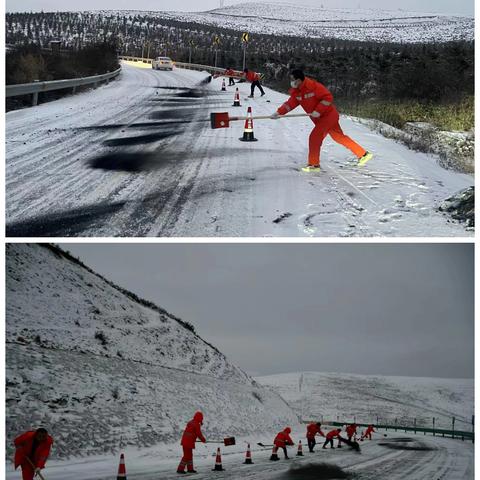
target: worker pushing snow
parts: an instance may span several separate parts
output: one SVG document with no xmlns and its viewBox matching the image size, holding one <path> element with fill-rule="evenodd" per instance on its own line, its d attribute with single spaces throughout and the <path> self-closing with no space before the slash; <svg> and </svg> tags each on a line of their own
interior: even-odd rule
<svg viewBox="0 0 480 480">
<path fill-rule="evenodd" d="M 369 438 L 367 439 L 372 440 L 372 433 L 376 433 L 376 431 L 374 429 L 373 425 L 368 425 L 367 429 L 366 430 L 363 434 L 361 438 L 362 441 L 365 438 Z"/>
<path fill-rule="evenodd" d="M 14 462 L 16 470 L 21 465 L 23 480 L 33 480 L 34 476 L 41 475 L 41 471 L 44 467 L 49 456 L 53 440 L 45 428 L 39 428 L 35 431 L 28 431 L 15 438 L 14 443 L 16 449 Z"/>
<path fill-rule="evenodd" d="M 333 439 L 335 438 L 339 438 L 341 432 L 341 428 L 336 428 L 338 429 L 334 429 L 327 433 L 326 438 L 326 439 L 322 448 L 325 449 L 328 444 L 330 444 L 331 448 L 335 448 L 333 444 Z"/>
<path fill-rule="evenodd" d="M 203 413 L 198 411 L 194 415 L 193 419 L 188 422 L 182 436 L 181 443 L 183 450 L 183 456 L 176 472 L 180 474 L 185 474 L 185 466 L 188 473 L 196 473 L 193 464 L 193 451 L 197 439 L 204 443 L 207 442 L 201 431 L 201 426 L 203 423 Z"/>
<path fill-rule="evenodd" d="M 290 436 L 291 430 L 290 426 L 285 428 L 285 429 L 277 434 L 274 440 L 274 445 L 270 459 L 271 460 L 278 460 L 277 452 L 280 447 L 283 450 L 285 459 L 288 459 L 287 445 L 293 446 L 294 443 Z"/>
<path fill-rule="evenodd" d="M 323 84 L 305 76 L 303 70 L 295 69 L 290 72 L 291 94 L 290 98 L 271 115 L 271 119 L 277 119 L 301 105 L 305 112 L 309 114 L 315 126 L 309 137 L 309 150 L 308 163 L 301 171 L 310 172 L 319 171 L 320 165 L 320 151 L 325 136 L 330 135 L 333 140 L 349 149 L 358 158 L 358 165 L 363 165 L 371 159 L 373 155 L 344 134 L 339 122 L 339 114 L 333 103 L 333 95 Z"/>
<path fill-rule="evenodd" d="M 261 97 L 265 95 L 265 93 L 260 82 L 260 75 L 257 73 L 247 68 L 245 68 L 243 72 L 244 72 L 244 77 L 247 81 L 251 83 L 251 93 L 249 97 L 250 98 L 254 98 L 254 90 L 257 86 L 261 93 Z"/>
<path fill-rule="evenodd" d="M 357 432 L 357 426 L 354 422 L 353 424 L 347 425 L 346 430 L 347 437 L 349 441 L 355 440 L 355 439 Z"/>
<path fill-rule="evenodd" d="M 308 447 L 310 452 L 312 453 L 314 452 L 314 448 L 316 444 L 316 438 L 315 438 L 317 434 L 321 435 L 322 437 L 326 437 L 325 436 L 321 429 L 321 423 L 312 423 L 307 426 L 307 431 L 306 435 Z"/>
</svg>

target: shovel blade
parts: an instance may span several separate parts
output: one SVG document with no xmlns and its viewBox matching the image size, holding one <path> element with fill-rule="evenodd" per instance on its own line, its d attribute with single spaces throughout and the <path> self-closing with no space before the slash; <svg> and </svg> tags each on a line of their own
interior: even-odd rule
<svg viewBox="0 0 480 480">
<path fill-rule="evenodd" d="M 231 446 L 236 444 L 235 439 L 235 437 L 226 437 L 228 438 L 224 438 L 224 445 L 227 446 Z"/>
<path fill-rule="evenodd" d="M 225 128 L 229 128 L 229 124 L 230 120 L 228 112 L 223 112 L 219 113 L 211 113 L 211 129 Z"/>
</svg>

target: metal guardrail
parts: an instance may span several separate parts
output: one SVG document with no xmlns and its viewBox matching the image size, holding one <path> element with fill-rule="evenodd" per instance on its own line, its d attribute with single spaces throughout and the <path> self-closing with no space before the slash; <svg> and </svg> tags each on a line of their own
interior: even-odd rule
<svg viewBox="0 0 480 480">
<path fill-rule="evenodd" d="M 118 56 L 119 60 L 123 60 L 133 62 L 143 63 L 152 64 L 153 60 L 153 59 L 143 57 L 125 56 L 120 55 Z"/>
<path fill-rule="evenodd" d="M 400 431 L 405 433 L 410 432 L 427 434 L 428 433 L 434 436 L 439 436 L 451 438 L 457 438 L 462 440 L 470 440 L 474 441 L 474 433 L 470 431 L 465 431 L 446 429 L 436 429 L 423 427 L 394 425 L 385 425 L 379 424 L 373 426 L 377 429 L 381 429 L 387 431 Z M 342 426 L 346 423 L 337 422 L 330 422 L 329 424 L 336 426 Z M 357 427 L 368 427 L 368 424 L 357 423 Z"/>
<path fill-rule="evenodd" d="M 179 62 L 173 61 L 174 66 L 179 68 L 186 69 L 201 71 L 205 71 L 209 73 L 214 74 L 223 75 L 226 69 L 225 68 L 217 67 L 206 65 L 190 63 Z M 153 61 L 153 59 L 139 57 L 127 56 L 119 56 L 119 60 L 120 59 L 132 62 L 144 63 L 151 64 Z M 234 78 L 242 78 L 243 72 L 234 69 L 235 74 L 237 74 Z M 260 77 L 263 78 L 264 74 L 260 72 Z"/>
<path fill-rule="evenodd" d="M 113 72 L 109 72 L 105 74 L 79 78 L 39 82 L 38 80 L 32 83 L 11 85 L 6 85 L 6 97 L 11 97 L 32 94 L 32 106 L 38 105 L 38 94 L 44 92 L 72 88 L 74 94 L 77 87 L 93 84 L 94 88 L 97 88 L 98 84 L 102 82 L 109 83 L 110 80 L 118 76 L 121 71 L 121 67 Z"/>
</svg>

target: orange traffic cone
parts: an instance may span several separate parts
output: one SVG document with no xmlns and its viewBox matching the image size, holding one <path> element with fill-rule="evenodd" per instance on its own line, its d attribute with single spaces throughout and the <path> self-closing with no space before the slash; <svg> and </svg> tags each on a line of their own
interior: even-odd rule
<svg viewBox="0 0 480 480">
<path fill-rule="evenodd" d="M 240 96 L 238 87 L 237 86 L 236 91 L 234 97 L 234 102 L 232 106 L 236 107 L 240 107 L 241 106 L 240 101 Z"/>
<path fill-rule="evenodd" d="M 220 448 L 218 446 L 217 451 L 215 465 L 214 469 L 211 471 L 223 471 L 222 463 L 221 458 Z"/>
<path fill-rule="evenodd" d="M 252 458 L 251 457 L 250 444 L 248 444 L 247 448 L 245 461 L 244 464 L 253 464 Z"/>
<path fill-rule="evenodd" d="M 272 450 L 272 453 L 270 459 L 272 461 L 277 461 L 279 460 L 277 452 L 278 449 L 275 445 Z"/>
<path fill-rule="evenodd" d="M 226 86 L 225 79 L 223 79 L 221 91 L 226 91 Z"/>
<path fill-rule="evenodd" d="M 252 109 L 249 105 L 247 112 L 247 117 L 245 121 L 244 132 L 243 137 L 238 140 L 245 141 L 256 141 L 258 140 L 254 138 L 253 126 Z"/>
<path fill-rule="evenodd" d="M 297 455 L 298 456 L 303 456 L 303 452 L 302 443 L 300 439 L 298 446 Z"/>
<path fill-rule="evenodd" d="M 118 470 L 117 480 L 127 480 L 125 464 L 124 456 L 123 452 L 120 457 L 119 469 Z"/>
</svg>

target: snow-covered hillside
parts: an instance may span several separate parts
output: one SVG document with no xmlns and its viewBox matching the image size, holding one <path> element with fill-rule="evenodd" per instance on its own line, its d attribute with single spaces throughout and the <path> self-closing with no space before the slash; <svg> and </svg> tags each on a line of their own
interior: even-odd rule
<svg viewBox="0 0 480 480">
<path fill-rule="evenodd" d="M 474 381 L 467 379 L 420 378 L 411 377 L 373 376 L 332 373 L 306 372 L 256 377 L 258 382 L 275 390 L 293 407 L 303 419 L 319 419 L 347 421 L 353 421 L 354 415 L 358 423 L 376 422 L 377 415 L 380 423 L 393 424 L 396 417 L 399 425 L 413 425 L 413 419 L 417 418 L 417 424 L 431 427 L 434 416 L 437 428 L 451 428 L 452 417 L 456 418 L 457 429 L 471 431 L 471 419 L 474 412 Z"/>
<path fill-rule="evenodd" d="M 297 417 L 279 396 L 262 387 L 226 359 L 224 355 L 195 334 L 190 326 L 161 309 L 147 306 L 133 295 L 120 289 L 56 249 L 37 245 L 13 244 L 7 247 L 7 326 L 6 330 L 7 372 L 7 453 L 11 455 L 11 440 L 22 430 L 43 424 L 53 432 L 56 440 L 55 456 L 82 455 L 111 451 L 118 448 L 120 442 L 140 447 L 162 442 L 176 441 L 185 423 L 198 408 L 205 412 L 205 431 L 210 435 L 244 434 L 297 422 Z"/>
<path fill-rule="evenodd" d="M 252 2 L 234 5 L 205 12 L 147 12 L 158 17 L 222 27 L 244 32 L 305 37 L 310 38 L 337 38 L 347 40 L 412 43 L 417 42 L 438 42 L 464 39 L 465 40 L 474 40 L 474 18 L 459 16 L 450 16 L 433 13 L 407 12 L 400 10 L 358 9 L 332 9 L 284 3 L 268 2 Z M 111 11 L 102 11 L 101 15 L 112 15 Z"/>
</svg>

